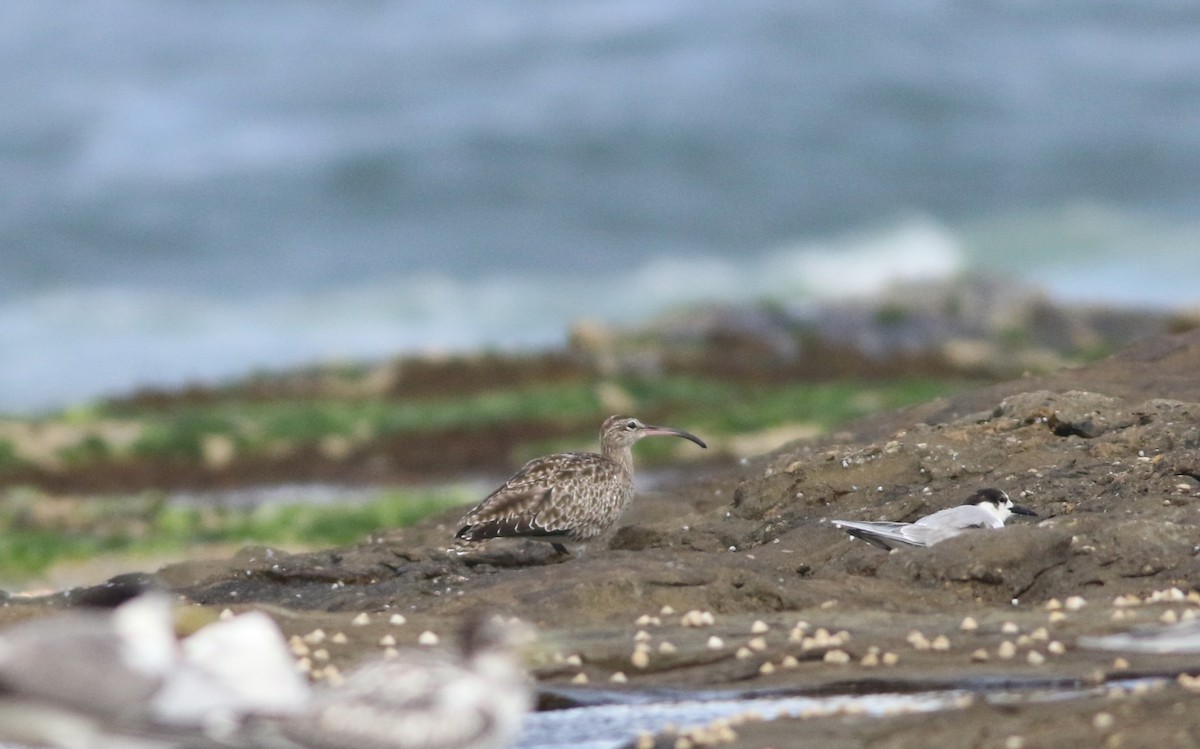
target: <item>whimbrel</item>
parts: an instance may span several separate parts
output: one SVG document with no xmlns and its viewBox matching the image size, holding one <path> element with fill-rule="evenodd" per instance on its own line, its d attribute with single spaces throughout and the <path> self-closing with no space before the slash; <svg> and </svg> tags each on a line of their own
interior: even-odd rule
<svg viewBox="0 0 1200 749">
<path fill-rule="evenodd" d="M 632 445 L 644 437 L 662 435 L 682 437 L 704 448 L 706 444 L 696 436 L 678 429 L 647 425 L 633 417 L 614 415 L 605 420 L 600 431 L 601 453 L 560 453 L 531 460 L 462 519 L 456 538 L 467 543 L 497 537 L 528 537 L 549 541 L 559 553 L 568 553 L 568 546 L 581 553 L 588 542 L 602 536 L 615 526 L 634 495 Z"/>
<path fill-rule="evenodd" d="M 899 546 L 928 547 L 973 528 L 1001 528 L 1008 517 L 1013 514 L 1037 516 L 1033 510 L 1014 504 L 1005 492 L 991 487 L 973 493 L 962 505 L 942 510 L 923 517 L 912 523 L 879 521 L 875 522 L 834 520 L 830 522 L 835 526 L 882 549 L 890 550 Z"/>
<path fill-rule="evenodd" d="M 350 673 L 340 685 L 318 685 L 311 709 L 282 723 L 283 734 L 305 748 L 320 749 L 403 747 L 407 749 L 491 749 L 507 745 L 516 736 L 522 716 L 532 705 L 531 683 L 516 659 L 511 647 L 511 628 L 475 613 L 464 622 L 458 652 L 430 649 L 401 651 L 392 658 L 372 660 Z"/>
</svg>

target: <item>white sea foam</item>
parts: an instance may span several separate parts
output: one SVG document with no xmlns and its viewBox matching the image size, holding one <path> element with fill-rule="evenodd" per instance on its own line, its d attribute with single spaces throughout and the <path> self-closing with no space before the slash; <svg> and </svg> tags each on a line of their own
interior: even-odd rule
<svg viewBox="0 0 1200 749">
<path fill-rule="evenodd" d="M 453 351 L 483 346 L 526 347 L 560 342 L 572 320 L 587 316 L 628 324 L 678 306 L 713 301 L 740 302 L 763 298 L 794 299 L 801 295 L 868 294 L 895 279 L 941 277 L 957 272 L 962 264 L 951 233 L 931 222 L 904 222 L 887 230 L 817 243 L 801 243 L 739 262 L 717 259 L 649 259 L 643 265 L 607 276 L 497 275 L 477 280 L 460 280 L 434 273 L 303 293 L 279 293 L 233 298 L 141 289 L 85 288 L 48 292 L 0 305 L 0 410 L 25 411 L 145 386 L 208 382 L 262 369 L 333 360 L 381 358 L 400 352 L 430 350 Z"/>
<path fill-rule="evenodd" d="M 909 219 L 873 230 L 820 240 L 799 240 L 788 246 L 756 255 L 748 253 L 744 260 L 718 259 L 654 259 L 616 279 L 614 287 L 626 289 L 626 299 L 617 294 L 610 316 L 623 317 L 622 310 L 636 310 L 638 317 L 671 306 L 706 301 L 745 301 L 763 299 L 793 300 L 799 297 L 822 299 L 873 294 L 898 281 L 927 280 L 952 277 L 963 270 L 965 260 L 957 239 L 949 229 L 929 219 Z"/>
<path fill-rule="evenodd" d="M 767 288 L 779 284 L 777 294 L 800 291 L 822 298 L 871 295 L 898 281 L 917 281 L 949 278 L 963 271 L 965 260 L 959 240 L 948 228 L 929 219 L 910 219 L 882 229 L 818 243 L 803 243 L 769 256 L 760 266 L 761 285 Z"/>
<path fill-rule="evenodd" d="M 485 346 L 510 349 L 560 344 L 571 322 L 585 316 L 630 325 L 671 309 L 710 302 L 738 303 L 766 299 L 790 302 L 875 293 L 897 280 L 937 280 L 982 267 L 1022 276 L 1068 298 L 1122 300 L 1145 304 L 1149 293 L 1158 294 L 1159 306 L 1195 304 L 1196 292 L 1183 268 L 1193 266 L 1200 226 L 1151 229 L 1146 223 L 1120 217 L 1083 223 L 1074 211 L 1037 219 L 1018 217 L 1009 222 L 955 229 L 928 219 L 906 219 L 873 230 L 816 240 L 803 240 L 736 261 L 728 258 L 648 258 L 644 263 L 604 275 L 564 275 L 556 271 L 497 274 L 470 280 L 432 273 L 335 286 L 326 289 L 237 296 L 113 287 L 58 290 L 0 303 L 0 411 L 25 412 L 150 385 L 174 386 L 189 382 L 212 382 L 254 371 L 326 361 L 376 359 L 404 352 L 466 350 Z M 1154 248 L 1131 264 L 1130 254 L 1142 245 Z M 1037 244 L 1033 238 L 1065 247 L 1057 253 Z"/>
<path fill-rule="evenodd" d="M 1079 202 L 1047 210 L 1006 215 L 964 226 L 960 231 L 963 247 L 973 268 L 984 272 L 997 271 L 1021 277 L 1042 286 L 1059 300 L 1094 304 L 1115 304 L 1162 309 L 1193 307 L 1200 304 L 1200 292 L 1193 272 L 1200 262 L 1200 220 L 1137 212 L 1097 203 Z"/>
</svg>

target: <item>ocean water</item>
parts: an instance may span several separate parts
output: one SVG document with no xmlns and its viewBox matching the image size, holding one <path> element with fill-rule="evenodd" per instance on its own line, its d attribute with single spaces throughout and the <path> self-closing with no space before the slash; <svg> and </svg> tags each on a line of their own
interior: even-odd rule
<svg viewBox="0 0 1200 749">
<path fill-rule="evenodd" d="M 26 3 L 9 10 L 0 32 L 0 318 L 0 412 L 33 412 L 146 385 L 218 380 L 258 369 L 415 351 L 553 345 L 582 316 L 629 324 L 686 303 L 872 293 L 898 279 L 999 271 L 1029 280 L 1066 299 L 1158 307 L 1196 305 L 1200 242 L 1200 7 L 1191 2 L 1106 0 L 850 3 L 837 0 L 534 2 L 514 0 L 206 3 L 97 0 L 66 5 Z"/>
<path fill-rule="evenodd" d="M 530 713 L 525 716 L 520 734 L 514 742 L 514 749 L 615 749 L 636 744 L 640 735 L 667 732 L 672 725 L 677 733 L 705 727 L 721 719 L 732 720 L 750 713 L 758 720 L 774 720 L 786 717 L 813 717 L 846 714 L 874 717 L 913 713 L 931 713 L 964 708 L 964 700 L 970 699 L 968 691 L 945 691 L 902 694 L 864 694 L 844 695 L 707 699 L 685 699 L 604 704 Z"/>
</svg>

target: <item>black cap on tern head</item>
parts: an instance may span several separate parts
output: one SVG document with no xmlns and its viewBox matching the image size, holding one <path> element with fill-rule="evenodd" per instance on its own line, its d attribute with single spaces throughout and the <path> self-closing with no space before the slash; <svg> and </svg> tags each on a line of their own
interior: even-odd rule
<svg viewBox="0 0 1200 749">
<path fill-rule="evenodd" d="M 1018 514 L 1038 517 L 1037 513 L 1026 507 L 1014 504 L 1004 491 L 994 488 L 984 488 L 973 493 L 963 504 L 977 505 L 987 501 L 998 507 L 1005 507 L 1014 514 Z"/>
</svg>

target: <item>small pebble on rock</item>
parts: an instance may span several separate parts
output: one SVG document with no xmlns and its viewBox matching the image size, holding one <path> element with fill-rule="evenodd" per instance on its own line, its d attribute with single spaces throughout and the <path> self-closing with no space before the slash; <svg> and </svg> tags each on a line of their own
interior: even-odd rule
<svg viewBox="0 0 1200 749">
<path fill-rule="evenodd" d="M 426 630 L 419 635 L 418 640 L 418 644 L 424 646 L 430 646 L 438 644 L 440 640 L 439 636 L 432 631 Z"/>
</svg>

